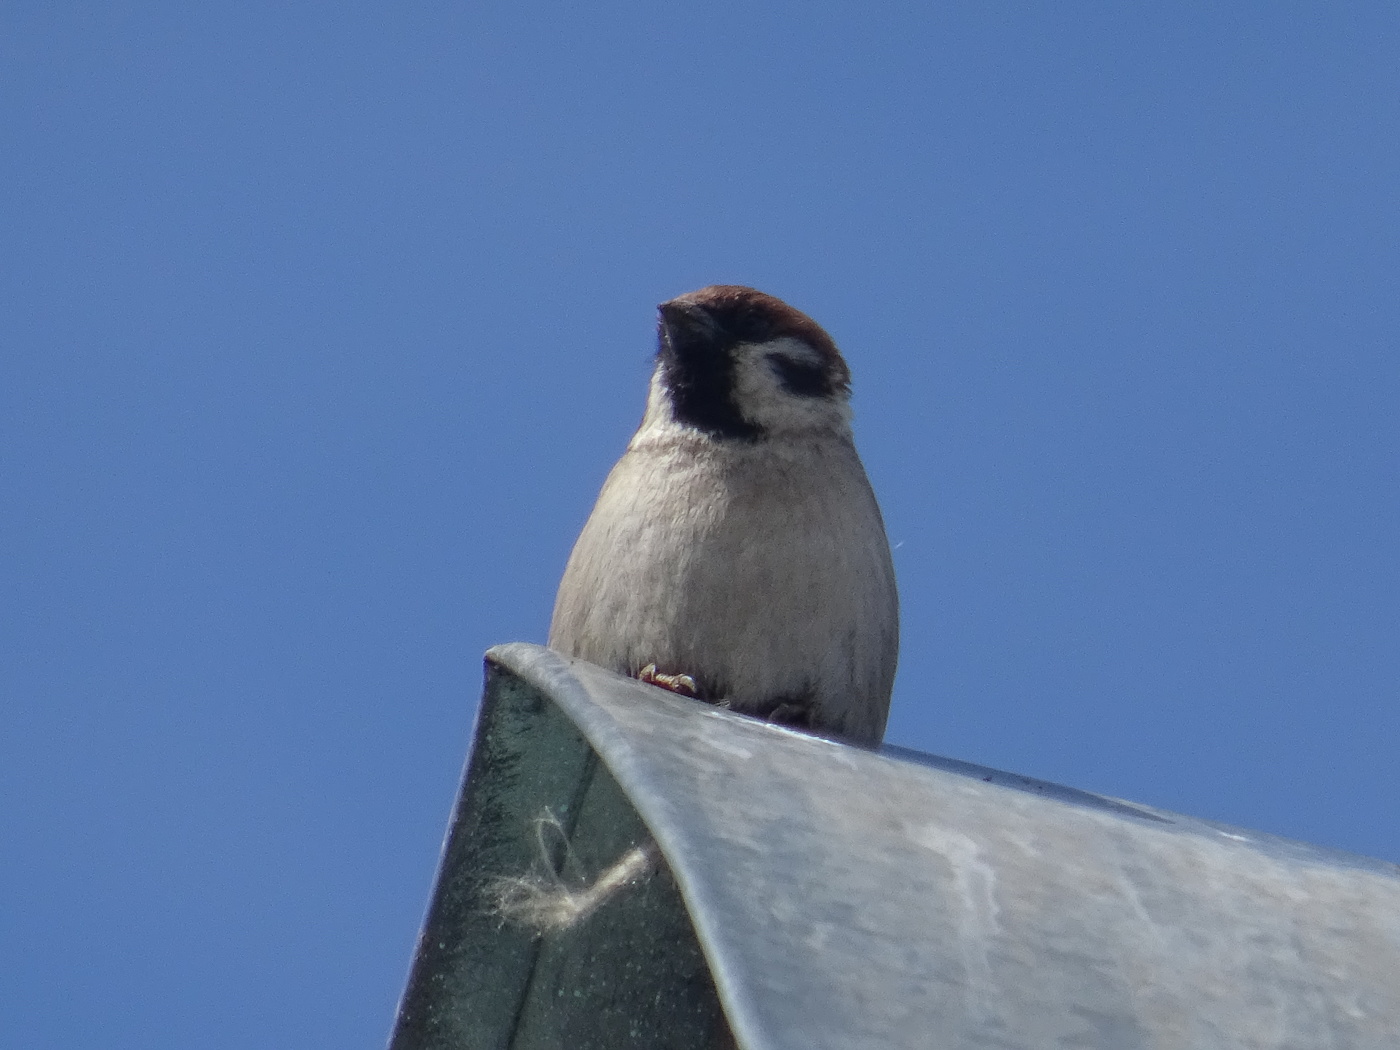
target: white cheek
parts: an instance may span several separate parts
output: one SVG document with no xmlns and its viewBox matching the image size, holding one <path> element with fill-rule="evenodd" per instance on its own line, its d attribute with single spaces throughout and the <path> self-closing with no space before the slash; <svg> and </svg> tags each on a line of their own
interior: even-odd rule
<svg viewBox="0 0 1400 1050">
<path fill-rule="evenodd" d="M 780 353 L 792 358 L 820 363 L 814 351 L 803 342 L 787 338 L 759 345 L 742 344 L 735 349 L 736 368 L 734 378 L 735 400 L 743 417 L 772 433 L 785 431 L 840 428 L 849 423 L 849 408 L 844 396 L 816 397 L 792 394 L 783 384 L 769 357 L 773 353 Z"/>
</svg>

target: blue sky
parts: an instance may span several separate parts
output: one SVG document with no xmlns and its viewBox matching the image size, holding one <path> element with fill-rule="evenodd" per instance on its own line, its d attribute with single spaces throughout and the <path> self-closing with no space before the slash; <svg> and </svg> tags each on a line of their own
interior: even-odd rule
<svg viewBox="0 0 1400 1050">
<path fill-rule="evenodd" d="M 10 3 L 0 15 L 0 492 L 0 988 L 0 1043 L 30 1047 L 378 1047 L 391 1025 L 467 743 L 484 648 L 501 640 L 543 640 L 558 573 L 602 479 L 640 417 L 657 302 L 710 282 L 749 283 L 784 297 L 825 324 L 853 365 L 858 440 L 896 545 L 905 635 L 890 741 L 1193 814 L 1400 861 L 1400 424 L 1400 10 L 1391 4 L 605 3 L 265 4 Z"/>
</svg>

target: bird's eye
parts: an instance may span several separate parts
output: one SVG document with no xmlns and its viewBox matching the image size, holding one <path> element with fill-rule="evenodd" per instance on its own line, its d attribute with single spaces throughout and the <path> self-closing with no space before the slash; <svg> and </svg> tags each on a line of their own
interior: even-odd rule
<svg viewBox="0 0 1400 1050">
<path fill-rule="evenodd" d="M 767 359 L 785 390 L 794 395 L 806 397 L 818 397 L 829 396 L 833 391 L 828 370 L 818 364 L 793 358 L 787 355 L 774 353 L 767 355 Z"/>
</svg>

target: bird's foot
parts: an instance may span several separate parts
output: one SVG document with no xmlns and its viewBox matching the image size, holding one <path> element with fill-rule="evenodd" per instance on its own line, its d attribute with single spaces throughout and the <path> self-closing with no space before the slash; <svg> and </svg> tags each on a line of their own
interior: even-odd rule
<svg viewBox="0 0 1400 1050">
<path fill-rule="evenodd" d="M 779 704 L 768 714 L 767 719 L 770 723 L 801 728 L 811 726 L 812 712 L 811 703 L 789 702 L 784 702 Z"/>
<path fill-rule="evenodd" d="M 637 677 L 641 682 L 649 684 L 689 697 L 694 698 L 698 696 L 698 687 L 693 677 L 685 674 L 666 674 L 659 671 L 656 664 L 652 663 L 647 665 L 640 670 Z"/>
</svg>

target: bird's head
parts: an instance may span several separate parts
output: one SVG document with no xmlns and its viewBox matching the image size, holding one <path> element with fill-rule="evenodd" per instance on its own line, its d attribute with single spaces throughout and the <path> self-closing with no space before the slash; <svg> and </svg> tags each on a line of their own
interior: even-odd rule
<svg viewBox="0 0 1400 1050">
<path fill-rule="evenodd" d="M 666 410 L 669 422 L 701 432 L 712 439 L 749 441 L 798 432 L 845 432 L 849 425 L 850 371 L 829 335 L 814 320 L 775 297 L 744 286 L 714 285 L 675 298 L 660 305 L 659 344 L 648 419 Z"/>
</svg>

